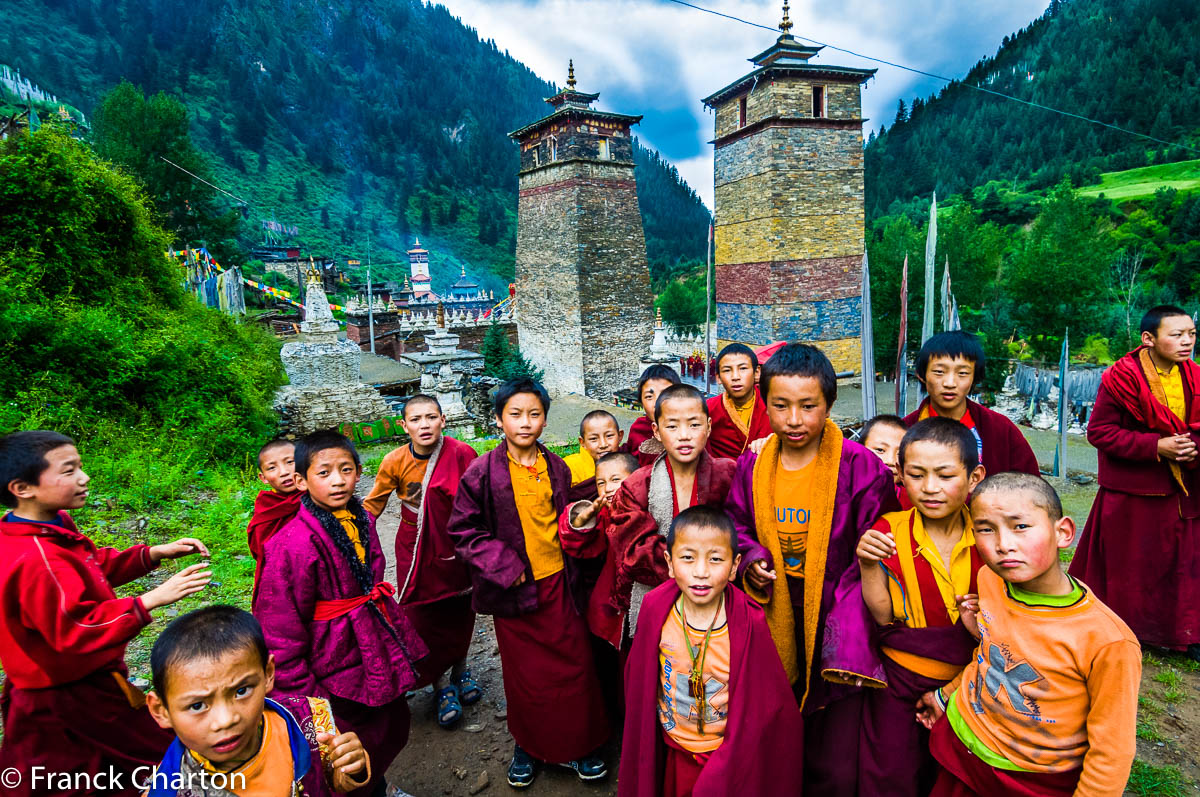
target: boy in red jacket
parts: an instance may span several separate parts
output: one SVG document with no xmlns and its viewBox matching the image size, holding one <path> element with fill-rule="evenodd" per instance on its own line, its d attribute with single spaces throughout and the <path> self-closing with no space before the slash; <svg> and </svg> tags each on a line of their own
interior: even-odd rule
<svg viewBox="0 0 1200 797">
<path fill-rule="evenodd" d="M 300 506 L 300 500 L 304 493 L 297 485 L 294 461 L 295 447 L 293 442 L 281 439 L 274 439 L 263 445 L 258 454 L 259 479 L 271 489 L 260 491 L 255 501 L 252 517 L 247 528 L 249 550 L 256 563 L 254 586 L 255 595 L 262 571 L 264 551 L 267 541 L 296 515 Z"/>
<path fill-rule="evenodd" d="M 0 522 L 0 663 L 7 676 L 0 702 L 5 737 L 0 747 L 0 770 L 16 770 L 18 783 L 5 782 L 6 795 L 30 795 L 51 789 L 66 794 L 56 782 L 36 783 L 33 772 L 104 775 L 120 794 L 135 794 L 132 771 L 158 762 L 171 740 L 145 710 L 141 692 L 128 682 L 124 654 L 126 646 L 151 620 L 150 612 L 202 590 L 212 576 L 205 563 L 191 565 L 137 598 L 117 598 L 112 588 L 145 576 L 164 559 L 209 552 L 198 539 L 185 538 L 160 546 L 136 545 L 124 551 L 98 547 L 78 530 L 67 511 L 85 505 L 89 478 L 83 471 L 73 439 L 51 431 L 21 431 L 0 438 L 0 503 L 12 509 Z"/>
</svg>

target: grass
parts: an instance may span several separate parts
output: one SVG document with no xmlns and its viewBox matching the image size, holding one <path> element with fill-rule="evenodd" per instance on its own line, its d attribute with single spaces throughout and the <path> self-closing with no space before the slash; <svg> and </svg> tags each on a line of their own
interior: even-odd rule
<svg viewBox="0 0 1200 797">
<path fill-rule="evenodd" d="M 1135 759 L 1127 785 L 1127 790 L 1137 795 L 1161 797 L 1183 797 L 1187 792 L 1188 782 L 1178 767 L 1171 765 L 1159 766 Z"/>
<path fill-rule="evenodd" d="M 1166 741 L 1165 737 L 1160 732 L 1154 719 L 1149 717 L 1139 717 L 1136 726 L 1136 737 L 1139 739 L 1157 743 Z"/>
<path fill-rule="evenodd" d="M 1102 193 L 1108 198 L 1115 200 L 1126 200 L 1150 198 L 1161 187 L 1172 187 L 1182 192 L 1200 189 L 1200 159 L 1144 167 L 1116 172 L 1102 173 L 1100 185 L 1085 187 L 1078 192 L 1082 195 L 1095 197 Z"/>
</svg>

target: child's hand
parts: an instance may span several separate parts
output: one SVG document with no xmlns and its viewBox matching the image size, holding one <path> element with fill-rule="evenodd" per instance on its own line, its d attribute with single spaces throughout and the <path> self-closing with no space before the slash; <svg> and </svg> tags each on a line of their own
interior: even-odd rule
<svg viewBox="0 0 1200 797">
<path fill-rule="evenodd" d="M 956 596 L 956 602 L 964 627 L 978 640 L 981 636 L 978 622 L 979 602 L 977 594 L 972 593 L 964 595 Z"/>
<path fill-rule="evenodd" d="M 756 455 L 760 455 L 770 437 L 764 437 L 750 442 L 748 446 L 749 450 L 753 452 Z"/>
<path fill-rule="evenodd" d="M 765 590 L 771 583 L 777 579 L 776 571 L 772 569 L 768 569 L 765 560 L 759 560 L 752 563 L 746 571 L 746 578 L 752 587 L 759 590 Z"/>
<path fill-rule="evenodd" d="M 605 496 L 600 496 L 595 501 L 587 502 L 581 502 L 579 509 L 572 521 L 572 526 L 585 526 L 593 521 L 607 503 Z"/>
<path fill-rule="evenodd" d="M 520 586 L 524 584 L 526 580 L 526 575 L 523 571 L 514 582 L 512 586 L 515 588 Z"/>
<path fill-rule="evenodd" d="M 174 559 L 196 553 L 200 553 L 203 557 L 209 557 L 210 553 L 202 541 L 192 538 L 182 538 L 173 542 L 150 547 L 150 556 L 153 563 L 158 564 L 164 559 Z"/>
<path fill-rule="evenodd" d="M 936 722 L 944 713 L 937 700 L 933 692 L 927 692 L 918 699 L 916 706 L 916 720 L 927 729 L 931 729 Z"/>
<path fill-rule="evenodd" d="M 889 532 L 885 533 L 875 529 L 869 529 L 861 536 L 856 550 L 856 554 L 860 561 L 871 562 L 880 562 L 894 555 L 896 551 L 894 535 Z"/>
<path fill-rule="evenodd" d="M 1158 455 L 1174 461 L 1188 462 L 1196 458 L 1197 452 L 1197 447 L 1186 434 L 1160 438 L 1157 445 Z"/>
<path fill-rule="evenodd" d="M 354 732 L 346 732 L 335 737 L 327 733 L 316 734 L 318 743 L 327 747 L 332 788 L 339 793 L 348 793 L 362 786 L 367 777 L 369 771 L 367 766 L 368 756 L 361 742 Z"/>
<path fill-rule="evenodd" d="M 203 569 L 209 566 L 209 562 L 201 562 L 192 565 L 173 575 L 162 584 L 142 596 L 142 603 L 147 611 L 172 604 L 203 589 L 212 578 L 212 571 Z"/>
</svg>

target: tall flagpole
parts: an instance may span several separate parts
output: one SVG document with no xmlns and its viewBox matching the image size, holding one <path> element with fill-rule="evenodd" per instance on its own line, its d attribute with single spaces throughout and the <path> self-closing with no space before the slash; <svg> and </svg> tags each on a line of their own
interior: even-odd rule
<svg viewBox="0 0 1200 797">
<path fill-rule="evenodd" d="M 896 372 L 897 379 L 895 397 L 896 414 L 902 416 L 906 415 L 907 395 L 907 331 L 908 277 L 908 257 L 906 253 L 903 266 L 900 293 L 900 324 L 898 338 Z"/>
<path fill-rule="evenodd" d="M 861 334 L 862 356 L 861 364 L 862 386 L 862 409 L 864 422 L 877 415 L 876 404 L 875 367 L 869 267 L 868 254 L 864 251 L 862 263 L 862 299 Z"/>
<path fill-rule="evenodd" d="M 1067 447 L 1067 438 L 1069 398 L 1068 390 L 1069 382 L 1069 328 L 1064 332 L 1059 369 L 1060 392 L 1058 409 L 1059 441 L 1057 447 L 1055 461 L 1055 475 L 1062 478 L 1066 478 L 1068 474 L 1066 453 Z"/>
<path fill-rule="evenodd" d="M 937 234 L 937 208 L 935 191 L 932 199 L 927 234 L 925 257 L 925 301 L 921 340 L 922 346 L 935 332 L 935 311 L 934 307 Z"/>
<path fill-rule="evenodd" d="M 706 295 L 705 350 L 705 361 L 704 365 L 705 377 L 705 395 L 707 396 L 710 390 L 711 371 L 710 367 L 711 357 L 711 317 L 712 295 L 712 251 L 714 230 L 712 221 L 710 217 L 707 245 L 706 266 Z"/>
<path fill-rule="evenodd" d="M 368 258 L 367 281 L 368 294 L 367 298 L 368 306 L 369 335 L 370 339 L 370 353 L 376 354 L 375 336 L 373 322 L 373 305 L 374 307 L 371 273 L 371 245 L 370 230 L 368 226 L 367 234 L 368 242 Z"/>
</svg>

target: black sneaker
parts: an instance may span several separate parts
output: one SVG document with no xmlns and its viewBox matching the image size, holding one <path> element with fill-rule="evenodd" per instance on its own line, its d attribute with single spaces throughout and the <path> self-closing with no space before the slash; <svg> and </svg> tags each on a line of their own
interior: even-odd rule
<svg viewBox="0 0 1200 797">
<path fill-rule="evenodd" d="M 507 781 L 510 787 L 521 789 L 529 787 L 534 781 L 536 774 L 536 761 L 517 744 L 514 748 L 514 753 L 507 772 Z"/>
<path fill-rule="evenodd" d="M 582 758 L 568 762 L 562 766 L 573 769 L 581 781 L 590 781 L 603 779 L 608 775 L 606 763 L 598 753 L 594 753 Z"/>
<path fill-rule="evenodd" d="M 1187 649 L 1187 655 L 1194 661 L 1200 664 L 1200 644 L 1190 644 Z"/>
</svg>

